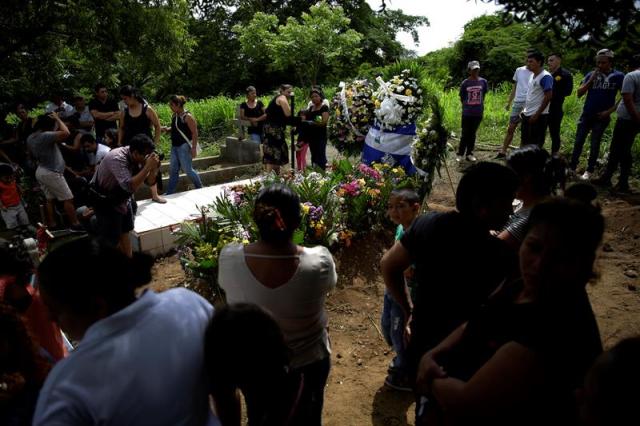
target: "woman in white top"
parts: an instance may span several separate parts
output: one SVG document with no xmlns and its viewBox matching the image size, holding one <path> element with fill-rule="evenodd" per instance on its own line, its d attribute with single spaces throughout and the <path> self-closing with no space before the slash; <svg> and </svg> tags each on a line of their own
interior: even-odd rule
<svg viewBox="0 0 640 426">
<path fill-rule="evenodd" d="M 285 341 L 292 353 L 291 368 L 303 374 L 304 386 L 295 417 L 290 424 L 312 426 L 321 424 L 324 390 L 330 367 L 330 348 L 327 330 L 327 316 L 324 306 L 326 293 L 335 286 L 337 278 L 332 256 L 324 246 L 309 248 L 296 245 L 292 238 L 301 221 L 300 199 L 290 188 L 283 185 L 273 185 L 263 189 L 256 198 L 253 215 L 260 234 L 259 241 L 245 246 L 241 244 L 229 244 L 222 250 L 219 260 L 219 285 L 225 290 L 228 303 L 254 303 L 266 310 L 273 316 L 284 333 Z"/>
</svg>

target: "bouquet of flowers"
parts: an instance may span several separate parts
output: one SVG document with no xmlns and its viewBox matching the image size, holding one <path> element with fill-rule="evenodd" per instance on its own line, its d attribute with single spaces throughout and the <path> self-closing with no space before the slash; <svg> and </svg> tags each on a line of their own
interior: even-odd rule
<svg viewBox="0 0 640 426">
<path fill-rule="evenodd" d="M 373 92 L 367 80 L 354 80 L 346 83 L 342 82 L 332 101 L 331 107 L 332 115 L 329 124 L 329 138 L 338 151 L 347 156 L 359 155 L 362 149 L 365 137 L 373 121 L 374 102 L 372 98 Z"/>
<path fill-rule="evenodd" d="M 442 125 L 443 111 L 441 106 L 437 98 L 433 97 L 430 101 L 431 113 L 429 117 L 423 122 L 419 124 L 419 129 L 412 145 L 411 159 L 418 172 L 418 177 L 421 182 L 421 196 L 427 196 L 431 191 L 433 183 L 434 173 L 440 173 L 440 169 L 444 161 L 446 160 L 448 132 Z"/>
<path fill-rule="evenodd" d="M 378 90 L 374 92 L 375 114 L 376 120 L 382 130 L 392 130 L 400 126 L 408 125 L 416 122 L 422 111 L 423 103 L 422 89 L 420 87 L 416 78 L 412 76 L 410 70 L 406 69 L 399 75 L 395 75 L 390 81 L 384 82 L 379 76 L 376 80 L 379 85 Z"/>
</svg>

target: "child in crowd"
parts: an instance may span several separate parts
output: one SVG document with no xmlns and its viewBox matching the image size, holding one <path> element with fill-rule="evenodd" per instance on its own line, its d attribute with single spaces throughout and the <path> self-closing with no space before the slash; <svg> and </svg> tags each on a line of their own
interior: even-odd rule
<svg viewBox="0 0 640 426">
<path fill-rule="evenodd" d="M 15 171 L 12 166 L 5 164 L 0 164 L 0 213 L 8 230 L 15 230 L 18 228 L 27 228 L 29 225 L 29 219 L 22 202 L 19 189 L 17 185 Z"/>
<path fill-rule="evenodd" d="M 304 171 L 306 167 L 306 158 L 307 152 L 309 148 L 309 144 L 307 140 L 308 127 L 308 123 L 306 123 L 306 110 L 300 110 L 299 115 L 301 121 L 300 125 L 298 129 L 298 138 L 295 149 L 296 153 L 296 164 L 299 171 Z"/>
<path fill-rule="evenodd" d="M 300 395 L 304 389 L 305 381 L 303 375 L 290 368 L 291 353 L 285 342 L 285 338 L 277 322 L 265 311 L 256 305 L 241 303 L 224 306 L 216 310 L 205 334 L 205 363 L 209 381 L 209 389 L 223 424 L 235 424 L 234 419 L 240 419 L 240 403 L 238 390 L 242 391 L 246 404 L 248 425 L 283 425 L 294 426 Z M 231 411 L 229 407 L 237 407 Z M 254 356 L 259 352 L 260 357 Z"/>
<path fill-rule="evenodd" d="M 106 145 L 111 149 L 117 148 L 118 146 L 117 139 L 118 141 L 117 133 L 117 129 L 110 128 L 110 129 L 105 130 L 104 143 Z"/>
<path fill-rule="evenodd" d="M 406 369 L 404 331 L 405 318 L 401 308 L 389 293 L 385 289 L 383 309 L 381 320 L 382 331 L 387 342 L 393 349 L 396 354 L 389 367 L 387 376 L 384 384 L 395 390 L 412 391 L 412 382 L 409 378 Z M 400 240 L 419 213 L 420 207 L 420 199 L 417 193 L 411 189 L 394 189 L 389 197 L 388 212 L 390 219 L 397 225 L 395 237 L 396 241 Z M 411 266 L 405 272 L 405 281 L 413 301 L 413 267 Z"/>
</svg>

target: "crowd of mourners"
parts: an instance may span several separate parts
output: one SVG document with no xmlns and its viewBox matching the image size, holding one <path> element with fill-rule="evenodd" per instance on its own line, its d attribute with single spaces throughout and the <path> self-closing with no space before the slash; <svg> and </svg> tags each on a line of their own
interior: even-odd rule
<svg viewBox="0 0 640 426">
<path fill-rule="evenodd" d="M 586 73 L 577 90 L 578 98 L 586 96 L 581 116 L 578 121 L 569 167 L 571 174 L 584 170 L 578 178 L 611 188 L 613 175 L 620 169 L 616 190 L 620 192 L 630 192 L 629 179 L 632 168 L 632 148 L 635 138 L 640 132 L 640 55 L 635 55 L 631 60 L 632 71 L 626 74 L 614 68 L 614 52 L 609 49 L 600 49 L 595 56 L 596 68 Z M 509 124 L 502 147 L 495 159 L 504 159 L 518 125 L 521 125 L 521 145 L 534 144 L 543 147 L 548 129 L 551 140 L 551 155 L 558 155 L 562 144 L 561 131 L 564 114 L 563 107 L 566 98 L 571 95 L 574 87 L 572 74 L 562 66 L 562 53 L 553 53 L 547 57 L 548 70 L 544 69 L 545 56 L 539 51 L 530 50 L 527 54 L 526 65 L 517 68 L 514 73 L 512 90 L 505 108 L 510 112 Z M 484 97 L 488 90 L 487 81 L 480 76 L 480 62 L 472 61 L 468 63 L 469 77 L 460 85 L 460 99 L 462 103 L 462 131 L 456 161 L 477 161 L 473 153 L 476 139 L 476 133 L 482 120 L 484 108 Z M 593 178 L 600 156 L 602 138 L 609 125 L 614 111 L 617 116 L 606 165 L 600 176 Z M 591 135 L 588 160 L 585 169 L 579 168 L 584 145 L 589 134 Z"/>
<path fill-rule="evenodd" d="M 128 236 L 136 213 L 132 194 L 141 184 L 156 185 L 160 162 L 154 143 L 163 129 L 155 112 L 132 86 L 120 89 L 125 110 L 109 99 L 102 84 L 88 107 L 78 98 L 73 109 L 57 98 L 48 107 L 51 111 L 34 122 L 23 107 L 17 110 L 20 122 L 15 151 L 3 150 L 9 161 L 31 171 L 50 201 L 49 220 L 53 224 L 56 200 L 60 201 L 72 230 L 82 226 L 81 217 L 93 215 L 98 237 L 79 237 L 50 251 L 36 267 L 12 243 L 0 243 L 0 424 L 15 425 L 239 425 L 243 422 L 242 400 L 248 425 L 321 425 L 325 389 L 332 364 L 325 299 L 338 280 L 333 256 L 325 247 L 300 247 L 293 238 L 303 218 L 299 196 L 287 185 L 269 185 L 255 199 L 252 216 L 260 235 L 254 244 L 228 243 L 219 256 L 218 284 L 226 294 L 226 304 L 214 308 L 206 299 L 183 287 L 160 292 L 145 288 L 151 279 L 153 259 L 132 251 Z M 397 187 L 389 197 L 388 216 L 396 226 L 394 243 L 381 259 L 380 270 L 385 287 L 380 330 L 395 353 L 383 384 L 391 390 L 415 394 L 415 421 L 417 425 L 510 424 L 617 425 L 638 417 L 633 408 L 639 376 L 640 337 L 624 340 L 605 353 L 586 287 L 597 279 L 595 265 L 605 226 L 594 187 L 583 181 L 565 187 L 564 163 L 532 138 L 547 106 L 540 104 L 530 116 L 532 98 L 553 99 L 546 88 L 564 80 L 540 77 L 542 59 L 534 51 L 528 56 L 529 81 L 524 103 L 523 146 L 505 154 L 505 164 L 478 161 L 465 170 L 457 188 L 453 211 L 421 213 L 421 199 L 411 187 Z M 282 166 L 284 129 L 292 112 L 287 101 L 292 87 L 284 86 L 268 107 L 278 113 L 250 112 L 260 106 L 250 86 L 243 115 L 256 128 L 267 160 L 279 158 Z M 197 154 L 197 128 L 181 96 L 171 98 L 172 156 L 184 171 Z M 313 151 L 314 131 L 326 121 L 322 92 L 313 88 L 310 104 L 301 120 L 310 126 L 300 136 L 300 148 L 309 143 L 314 164 L 326 166 L 325 152 Z M 620 126 L 638 125 L 638 70 L 619 81 L 629 119 L 618 113 Z M 613 71 L 600 70 L 585 77 L 583 94 L 618 84 Z M 83 178 L 92 212 L 79 213 L 73 189 L 75 178 Z M 473 163 L 473 140 L 467 132 L 480 122 L 463 118 L 463 154 Z M 9 204 L 5 188 L 15 186 L 15 169 L 9 165 L 2 181 L 3 218 Z M 462 102 L 482 101 L 482 92 L 466 80 L 461 91 Z M 612 59 L 611 51 L 599 51 L 598 66 Z M 470 80 L 478 80 L 478 63 L 470 62 Z M 592 118 L 586 106 L 581 123 Z M 151 196 L 163 203 L 156 187 Z"/>
</svg>

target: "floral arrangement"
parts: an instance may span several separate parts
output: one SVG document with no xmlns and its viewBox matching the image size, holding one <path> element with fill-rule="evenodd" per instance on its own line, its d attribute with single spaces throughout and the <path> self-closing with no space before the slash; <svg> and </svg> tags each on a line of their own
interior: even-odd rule
<svg viewBox="0 0 640 426">
<path fill-rule="evenodd" d="M 354 165 L 346 160 L 334 162 L 325 174 L 314 172 L 290 172 L 279 175 L 271 174 L 248 185 L 233 186 L 225 188 L 222 195 L 216 198 L 211 205 L 201 208 L 201 216 L 194 221 L 185 223 L 176 231 L 179 256 L 183 267 L 191 277 L 203 279 L 211 282 L 218 294 L 220 290 L 217 286 L 218 257 L 224 245 L 233 242 L 249 243 L 258 239 L 258 230 L 252 218 L 253 207 L 256 196 L 263 187 L 278 183 L 290 186 L 300 196 L 302 216 L 301 225 L 294 235 L 294 242 L 306 246 L 324 245 L 333 251 L 350 246 L 357 237 L 371 231 L 391 226 L 387 218 L 387 205 L 389 196 L 394 187 L 414 185 L 412 178 L 406 176 L 403 169 L 384 164 L 375 164 L 371 167 L 363 164 Z"/>
<path fill-rule="evenodd" d="M 182 223 L 179 229 L 174 231 L 178 248 L 178 257 L 183 268 L 189 277 L 196 280 L 204 280 L 212 286 L 213 296 L 225 298 L 217 283 L 218 259 L 220 252 L 225 245 L 232 242 L 248 242 L 249 236 L 241 231 L 233 221 L 215 216 L 210 207 L 200 207 L 200 216 L 193 221 Z"/>
<path fill-rule="evenodd" d="M 354 80 L 349 82 L 341 83 L 332 101 L 331 108 L 332 113 L 328 128 L 329 132 L 329 139 L 340 153 L 349 156 L 355 156 L 360 154 L 368 131 L 373 122 L 374 110 L 373 92 L 367 80 Z"/>
<path fill-rule="evenodd" d="M 398 75 L 393 76 L 390 81 L 384 82 L 379 76 L 377 80 L 379 87 L 374 93 L 375 115 L 377 124 L 384 130 L 393 130 L 399 126 L 403 126 L 415 123 L 422 112 L 423 104 L 423 91 L 418 82 L 417 78 L 413 76 L 410 70 L 406 69 Z"/>
<path fill-rule="evenodd" d="M 336 193 L 339 198 L 344 228 L 349 230 L 353 236 L 372 231 L 378 230 L 389 224 L 387 217 L 387 206 L 389 195 L 394 188 L 408 184 L 411 178 L 407 177 L 403 169 L 399 167 L 394 167 L 385 163 L 377 163 L 372 166 L 361 164 L 354 166 L 344 163 L 337 164 L 341 180 L 337 187 Z"/>
<path fill-rule="evenodd" d="M 420 180 L 421 196 L 427 196 L 431 191 L 435 173 L 440 173 L 441 167 L 446 160 L 447 148 L 447 141 L 449 133 L 442 124 L 443 114 L 443 110 L 438 99 L 434 97 L 429 101 L 431 112 L 429 116 L 424 122 L 419 123 L 417 134 L 412 145 L 411 159 L 418 172 L 418 177 Z"/>
</svg>

